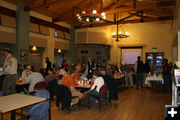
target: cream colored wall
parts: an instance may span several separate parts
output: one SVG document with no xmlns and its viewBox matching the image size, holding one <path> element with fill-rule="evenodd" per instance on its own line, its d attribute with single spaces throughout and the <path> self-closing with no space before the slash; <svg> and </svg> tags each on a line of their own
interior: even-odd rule
<svg viewBox="0 0 180 120">
<path fill-rule="evenodd" d="M 115 63 L 120 61 L 120 48 L 117 47 L 117 44 L 145 44 L 145 46 L 143 48 L 143 59 L 145 62 L 145 53 L 148 52 L 153 52 L 152 48 L 155 47 L 157 48 L 157 52 L 164 52 L 165 57 L 171 60 L 171 38 L 170 25 L 161 23 L 140 23 L 138 24 L 127 24 L 122 26 L 124 30 L 130 32 L 130 37 L 120 39 L 120 42 L 115 42 L 115 39 L 112 39 L 111 35 L 113 34 L 111 33 L 116 31 L 116 26 L 110 26 L 108 27 L 106 32 L 107 32 L 108 39 L 109 41 L 113 41 L 113 46 L 111 49 L 111 59 L 110 57 L 111 63 Z"/>
</svg>

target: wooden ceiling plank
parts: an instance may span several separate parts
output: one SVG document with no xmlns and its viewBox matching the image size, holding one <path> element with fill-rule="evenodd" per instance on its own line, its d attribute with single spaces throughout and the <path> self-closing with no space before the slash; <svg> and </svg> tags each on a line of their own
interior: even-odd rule
<svg viewBox="0 0 180 120">
<path fill-rule="evenodd" d="M 136 6 L 136 9 L 135 9 L 131 7 L 126 7 L 118 8 L 104 12 L 107 14 L 119 13 L 124 12 L 136 11 L 145 10 L 151 10 L 157 8 L 161 8 L 169 6 L 173 6 L 171 5 L 175 3 L 173 1 L 169 1 L 167 5 L 166 2 L 162 2 L 154 3 L 146 5 L 140 6 Z M 164 4 L 160 6 L 158 4 Z"/>
<path fill-rule="evenodd" d="M 136 9 L 136 0 L 133 0 L 133 8 Z"/>
<path fill-rule="evenodd" d="M 80 1 L 75 5 L 74 6 L 73 8 L 66 11 L 62 13 L 55 18 L 52 19 L 52 22 L 58 22 L 62 20 L 64 20 L 62 19 L 66 17 L 63 15 L 66 15 L 66 13 L 73 10 L 74 9 L 81 9 L 81 5 L 82 6 L 88 3 L 89 2 L 91 1 L 89 0 L 85 0 L 87 1 L 82 0 Z M 79 7 L 74 7 L 77 6 Z M 86 9 L 85 11 L 87 11 Z M 89 12 L 89 9 L 88 10 Z"/>
<path fill-rule="evenodd" d="M 100 10 L 103 10 L 103 0 L 100 0 Z"/>
<path fill-rule="evenodd" d="M 28 11 L 32 10 L 31 11 L 37 10 L 43 8 L 44 8 L 45 5 L 43 1 L 42 4 L 36 6 L 30 7 L 32 6 L 26 6 L 25 9 L 26 11 L 30 10 Z M 52 0 L 50 2 L 46 2 L 46 5 L 50 6 L 51 5 L 56 4 L 63 1 L 59 0 L 56 0 L 52 1 Z"/>
</svg>

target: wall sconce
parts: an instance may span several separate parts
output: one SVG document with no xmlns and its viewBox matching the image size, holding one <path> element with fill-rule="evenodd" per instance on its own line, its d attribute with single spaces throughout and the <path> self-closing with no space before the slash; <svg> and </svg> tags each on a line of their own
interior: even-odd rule
<svg viewBox="0 0 180 120">
<path fill-rule="evenodd" d="M 33 51 L 36 51 L 37 49 L 36 45 L 35 47 L 34 45 L 32 48 Z"/>
<path fill-rule="evenodd" d="M 61 53 L 61 49 L 58 49 L 58 53 Z"/>
</svg>

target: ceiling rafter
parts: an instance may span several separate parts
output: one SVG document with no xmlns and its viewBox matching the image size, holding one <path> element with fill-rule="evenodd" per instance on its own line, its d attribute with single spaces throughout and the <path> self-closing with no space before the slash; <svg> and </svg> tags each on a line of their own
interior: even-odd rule
<svg viewBox="0 0 180 120">
<path fill-rule="evenodd" d="M 102 10 L 99 12 L 105 12 L 109 10 L 113 9 L 124 4 L 125 3 L 129 1 L 130 0 L 121 0 L 121 1 L 113 3 L 110 5 L 106 7 Z"/>
<path fill-rule="evenodd" d="M 132 17 L 136 15 L 137 15 L 143 11 L 139 11 L 137 12 L 132 14 L 119 20 L 118 22 L 120 22 Z"/>
</svg>

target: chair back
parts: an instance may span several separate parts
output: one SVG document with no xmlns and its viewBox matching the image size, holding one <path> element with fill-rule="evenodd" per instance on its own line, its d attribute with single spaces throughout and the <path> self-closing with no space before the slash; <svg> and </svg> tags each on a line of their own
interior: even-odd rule
<svg viewBox="0 0 180 120">
<path fill-rule="evenodd" d="M 1 90 L 0 93 L 0 97 L 3 96 L 3 92 Z"/>
<path fill-rule="evenodd" d="M 53 100 L 53 96 L 56 95 L 56 92 L 58 88 L 58 84 L 56 79 L 53 80 L 48 82 L 48 91 L 50 92 L 51 100 Z"/>
<path fill-rule="evenodd" d="M 47 89 L 47 86 L 45 82 L 43 81 L 36 83 L 34 87 L 34 91 L 35 90 Z"/>
<path fill-rule="evenodd" d="M 47 114 L 48 115 L 50 103 L 49 100 L 46 100 L 46 101 L 39 103 L 33 106 L 31 110 L 28 112 L 28 116 L 30 117 L 30 120 L 42 120 L 46 119 Z M 40 90 L 36 92 L 35 95 L 35 96 L 40 97 L 42 97 L 48 99 L 50 98 L 49 92 L 46 90 Z"/>
<path fill-rule="evenodd" d="M 102 97 L 105 97 L 107 88 L 107 84 L 105 84 L 101 86 L 99 93 L 100 93 Z"/>
<path fill-rule="evenodd" d="M 71 105 L 71 101 L 72 97 L 70 89 L 63 85 L 59 85 L 58 88 L 56 95 L 56 105 L 59 109 L 59 102 L 62 102 L 61 109 L 61 110 L 68 109 Z"/>
</svg>

